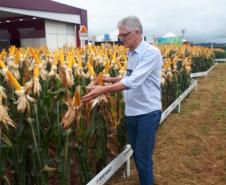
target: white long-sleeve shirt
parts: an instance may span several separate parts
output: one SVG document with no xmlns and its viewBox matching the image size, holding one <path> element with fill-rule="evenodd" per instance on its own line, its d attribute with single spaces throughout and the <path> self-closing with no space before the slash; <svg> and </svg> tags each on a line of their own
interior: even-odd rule
<svg viewBox="0 0 226 185">
<path fill-rule="evenodd" d="M 142 40 L 138 46 L 134 51 L 128 53 L 128 61 L 127 72 L 125 76 L 121 81 L 128 89 L 123 91 L 125 104 L 125 116 L 134 116 L 149 113 L 156 110 L 161 110 L 162 106 L 161 101 L 161 84 L 160 86 L 162 59 L 160 51 L 156 47 L 152 46 L 143 40 Z"/>
</svg>

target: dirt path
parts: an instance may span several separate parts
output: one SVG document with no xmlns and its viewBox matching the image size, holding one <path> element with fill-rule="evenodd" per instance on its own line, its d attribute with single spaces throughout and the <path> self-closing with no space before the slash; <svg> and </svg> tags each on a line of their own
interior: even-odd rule
<svg viewBox="0 0 226 185">
<path fill-rule="evenodd" d="M 171 114 L 169 118 L 165 121 L 158 131 L 156 148 L 154 157 L 156 184 L 159 185 L 226 185 L 226 64 L 218 64 L 214 70 L 208 75 L 208 78 L 203 78 L 198 80 L 198 90 L 192 92 L 190 96 L 183 101 L 180 114 L 176 113 Z M 111 180 L 108 184 L 115 185 L 138 185 L 138 179 L 134 164 L 132 166 L 131 177 L 125 180 L 122 179 L 119 174 Z"/>
</svg>

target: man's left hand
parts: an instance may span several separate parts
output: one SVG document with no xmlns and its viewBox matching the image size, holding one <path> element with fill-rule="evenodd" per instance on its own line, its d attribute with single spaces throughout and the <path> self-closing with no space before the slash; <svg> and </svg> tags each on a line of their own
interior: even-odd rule
<svg viewBox="0 0 226 185">
<path fill-rule="evenodd" d="M 103 86 L 89 86 L 88 85 L 87 90 L 90 91 L 89 93 L 82 97 L 82 102 L 85 103 L 86 103 L 95 98 L 105 93 L 105 87 Z"/>
</svg>

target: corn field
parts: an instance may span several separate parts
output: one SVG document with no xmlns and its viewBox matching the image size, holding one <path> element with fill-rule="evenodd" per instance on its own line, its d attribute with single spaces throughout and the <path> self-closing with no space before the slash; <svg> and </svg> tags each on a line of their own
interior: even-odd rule
<svg viewBox="0 0 226 185">
<path fill-rule="evenodd" d="M 123 76 L 126 70 L 127 62 L 127 49 L 121 46 L 115 45 L 93 46 L 88 44 L 85 48 L 74 48 L 66 47 L 51 51 L 47 48 L 18 48 L 11 46 L 7 51 L 3 50 L 0 55 L 0 179 L 0 184 L 21 185 L 29 185 L 34 184 L 39 185 L 48 184 L 75 185 L 87 183 L 122 150 L 126 143 L 126 132 L 124 124 L 124 105 L 122 93 L 114 93 L 100 96 L 87 104 L 82 104 L 81 97 L 86 93 L 86 88 L 89 84 L 104 85 L 102 76 Z M 164 61 L 161 80 L 163 109 L 167 108 L 174 100 L 188 88 L 191 82 L 189 73 L 208 69 L 213 63 L 214 54 L 211 49 L 195 46 L 168 46 L 158 46 L 162 53 Z"/>
<path fill-rule="evenodd" d="M 214 64 L 214 53 L 211 49 L 203 47 L 197 46 L 193 46 L 193 47 L 185 45 L 184 46 L 172 45 L 160 45 L 159 47 L 161 51 L 164 60 L 164 64 L 162 70 L 162 77 L 161 81 L 162 89 L 162 98 L 163 110 L 165 109 L 175 100 L 188 88 L 191 83 L 190 73 L 206 71 Z"/>
</svg>

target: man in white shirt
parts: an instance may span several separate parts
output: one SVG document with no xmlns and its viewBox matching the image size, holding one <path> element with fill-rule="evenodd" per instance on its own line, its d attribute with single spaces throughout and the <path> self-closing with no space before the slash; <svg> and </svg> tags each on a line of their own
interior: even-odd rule
<svg viewBox="0 0 226 185">
<path fill-rule="evenodd" d="M 98 96 L 104 94 L 117 91 L 123 91 L 125 103 L 125 116 L 128 138 L 134 152 L 134 158 L 138 172 L 141 185 L 154 185 L 153 165 L 152 158 L 155 141 L 155 134 L 159 125 L 161 114 L 161 90 L 160 81 L 162 58 L 159 50 L 143 40 L 142 33 L 143 32 L 142 25 L 139 19 L 134 16 L 130 16 L 123 19 L 118 23 L 119 37 L 125 47 L 129 48 L 128 57 L 128 63 L 126 76 L 124 78 L 112 77 L 105 78 L 103 81 L 113 83 L 106 86 L 94 86 L 87 88 L 91 91 L 86 95 L 82 97 L 82 101 L 85 103 Z"/>
</svg>

